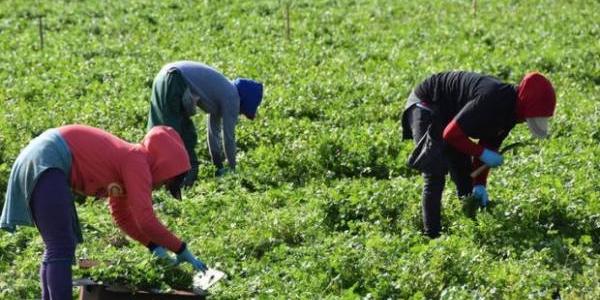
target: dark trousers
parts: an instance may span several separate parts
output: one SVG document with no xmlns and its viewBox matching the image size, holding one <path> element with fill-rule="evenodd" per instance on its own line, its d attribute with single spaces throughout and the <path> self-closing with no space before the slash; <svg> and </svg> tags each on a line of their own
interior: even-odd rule
<svg viewBox="0 0 600 300">
<path fill-rule="evenodd" d="M 72 274 L 71 265 L 74 258 L 76 243 L 76 236 L 73 229 L 73 200 L 67 177 L 61 170 L 53 168 L 42 173 L 39 177 L 32 194 L 30 203 L 34 220 L 45 244 L 43 259 L 40 269 L 40 277 L 43 300 L 53 300 L 72 299 Z"/>
<path fill-rule="evenodd" d="M 192 168 L 184 181 L 189 184 L 193 183 L 196 179 L 199 165 L 198 158 L 195 149 L 198 138 L 196 128 L 191 118 L 185 115 L 182 100 L 186 88 L 186 84 L 180 72 L 176 70 L 172 70 L 165 73 L 159 73 L 156 77 L 153 84 L 147 130 L 149 130 L 153 127 L 159 125 L 165 125 L 171 127 L 178 132 L 183 141 L 189 157 Z"/>
<path fill-rule="evenodd" d="M 446 165 L 440 165 L 438 169 L 429 173 L 423 173 L 424 185 L 422 195 L 422 209 L 424 228 L 424 233 L 431 237 L 435 237 L 439 236 L 441 228 L 441 202 L 442 194 L 445 184 L 445 175 L 450 172 L 451 178 L 457 188 L 457 193 L 459 197 L 468 196 L 472 190 L 472 181 L 470 177 L 470 172 L 472 168 L 472 160 L 470 156 L 457 151 L 445 143 L 443 143 Z M 408 118 L 411 128 L 414 142 L 417 143 L 426 132 L 430 125 L 437 126 L 435 132 L 434 138 L 442 139 L 441 133 L 443 129 L 429 110 L 413 105 L 408 112 Z"/>
</svg>

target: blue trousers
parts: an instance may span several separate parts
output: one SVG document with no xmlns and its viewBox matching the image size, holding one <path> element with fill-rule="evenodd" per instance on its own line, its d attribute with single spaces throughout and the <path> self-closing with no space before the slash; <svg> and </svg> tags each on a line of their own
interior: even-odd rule
<svg viewBox="0 0 600 300">
<path fill-rule="evenodd" d="M 43 300 L 55 300 L 72 299 L 72 272 L 71 267 L 74 257 L 76 245 L 76 237 L 72 226 L 73 214 L 73 199 L 70 189 L 67 175 L 63 171 L 53 168 L 45 171 L 39 178 L 33 191 L 30 203 L 34 221 L 44 241 L 45 248 L 40 269 L 40 278 Z"/>
</svg>

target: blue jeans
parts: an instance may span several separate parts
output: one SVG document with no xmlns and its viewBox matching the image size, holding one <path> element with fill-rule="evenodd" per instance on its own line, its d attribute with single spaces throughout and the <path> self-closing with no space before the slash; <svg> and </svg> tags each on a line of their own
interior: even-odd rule
<svg viewBox="0 0 600 300">
<path fill-rule="evenodd" d="M 30 202 L 33 218 L 45 244 L 45 249 L 40 269 L 40 277 L 43 300 L 53 300 L 72 299 L 72 274 L 71 265 L 74 259 L 76 243 L 76 237 L 73 229 L 72 222 L 74 216 L 73 201 L 67 176 L 61 169 L 51 168 L 41 174 L 34 188 Z"/>
</svg>

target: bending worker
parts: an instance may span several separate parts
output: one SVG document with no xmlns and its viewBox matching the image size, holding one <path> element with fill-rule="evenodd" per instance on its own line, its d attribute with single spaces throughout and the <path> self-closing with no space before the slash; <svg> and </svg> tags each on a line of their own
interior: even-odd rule
<svg viewBox="0 0 600 300">
<path fill-rule="evenodd" d="M 155 216 L 152 205 L 152 189 L 164 185 L 172 195 L 179 197 L 181 183 L 190 166 L 182 140 L 174 130 L 165 126 L 154 127 L 140 144 L 130 144 L 103 130 L 82 125 L 69 125 L 46 131 L 34 139 L 21 151 L 11 170 L 4 206 L 0 220 L 0 227 L 13 232 L 17 225 L 35 225 L 39 231 L 45 244 L 45 249 L 40 269 L 40 278 L 42 290 L 42 299 L 71 299 L 72 291 L 71 265 L 74 259 L 76 244 L 82 240 L 72 192 L 101 198 L 108 197 L 111 213 L 117 225 L 132 238 L 146 246 L 157 256 L 177 263 L 190 262 L 196 270 L 205 270 L 206 266 L 191 254 L 185 243 L 167 229 Z M 170 258 L 166 249 L 177 253 L 176 261 Z"/>
<path fill-rule="evenodd" d="M 196 180 L 198 172 L 198 160 L 195 150 L 197 139 L 196 129 L 191 118 L 196 112 L 197 106 L 207 113 L 208 146 L 213 163 L 217 169 L 216 175 L 220 176 L 236 168 L 236 151 L 235 128 L 240 113 L 252 120 L 256 115 L 257 109 L 261 102 L 263 94 L 263 87 L 261 83 L 248 79 L 238 78 L 233 81 L 228 80 L 223 74 L 208 66 L 197 62 L 187 61 L 178 61 L 164 66 L 154 79 L 148 123 L 148 129 L 158 125 L 166 125 L 174 128 L 182 136 L 191 164 L 191 169 L 184 181 L 184 185 L 189 186 Z M 221 148 L 221 132 L 223 136 L 225 153 L 229 164 L 228 168 L 224 167 Z"/>
<path fill-rule="evenodd" d="M 458 196 L 462 198 L 471 194 L 481 201 L 484 207 L 488 201 L 488 194 L 486 188 L 487 170 L 474 179 L 470 178 L 471 171 L 484 164 L 491 168 L 499 167 L 503 162 L 503 157 L 498 151 L 502 142 L 517 123 L 526 122 L 532 135 L 538 138 L 548 137 L 548 120 L 554 115 L 556 100 L 552 84 L 542 74 L 535 72 L 527 74 L 517 86 L 502 82 L 493 77 L 475 73 L 458 71 L 440 73 L 431 76 L 418 85 L 409 96 L 402 119 L 404 139 L 412 138 L 419 147 L 415 148 L 420 159 L 421 164 L 415 168 L 422 171 L 424 182 L 422 202 L 424 233 L 433 238 L 439 236 L 441 228 L 441 199 L 445 181 L 445 175 L 450 172 L 451 178 L 456 185 Z M 477 139 L 476 143 L 470 139 Z"/>
</svg>

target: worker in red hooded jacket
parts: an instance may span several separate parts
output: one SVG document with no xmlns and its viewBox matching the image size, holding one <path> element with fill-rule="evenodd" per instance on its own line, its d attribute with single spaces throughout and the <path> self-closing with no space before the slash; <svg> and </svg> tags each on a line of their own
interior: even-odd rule
<svg viewBox="0 0 600 300">
<path fill-rule="evenodd" d="M 469 173 L 484 164 L 491 168 L 499 167 L 503 162 L 503 156 L 497 151 L 516 123 L 526 122 L 533 136 L 543 138 L 548 137 L 548 120 L 554 114 L 556 102 L 555 94 L 552 84 L 542 74 L 535 72 L 527 74 L 517 86 L 503 82 L 493 77 L 476 73 L 456 71 L 433 74 L 417 86 L 410 95 L 402 117 L 403 131 L 403 138 L 408 139 L 412 138 L 417 145 L 409 160 L 409 164 L 422 172 L 424 183 L 422 198 L 424 233 L 431 237 L 439 236 L 441 228 L 441 197 L 445 182 L 445 175 L 450 172 L 451 178 L 456 185 L 458 196 L 462 198 L 471 194 L 479 200 L 484 207 L 488 202 L 488 194 L 486 188 L 488 170 L 472 179 Z"/>
<path fill-rule="evenodd" d="M 42 299 L 72 299 L 71 265 L 74 260 L 75 246 L 82 240 L 73 200 L 72 192 L 102 198 L 107 197 L 112 215 L 116 223 L 125 233 L 150 249 L 155 255 L 170 260 L 174 263 L 189 262 L 197 270 L 206 271 L 206 266 L 191 254 L 185 243 L 167 229 L 155 216 L 152 205 L 152 189 L 165 185 L 174 197 L 180 198 L 180 188 L 184 177 L 190 168 L 189 159 L 182 140 L 174 129 L 164 126 L 156 126 L 151 129 L 140 144 L 130 144 L 103 130 L 82 125 L 70 125 L 48 130 L 31 141 L 21 152 L 13 165 L 8 183 L 8 188 L 0 222 L 0 227 L 13 232 L 17 225 L 36 225 L 46 246 L 40 270 L 40 278 L 42 290 Z M 166 249 L 176 253 L 176 259 L 169 258 Z"/>
</svg>

